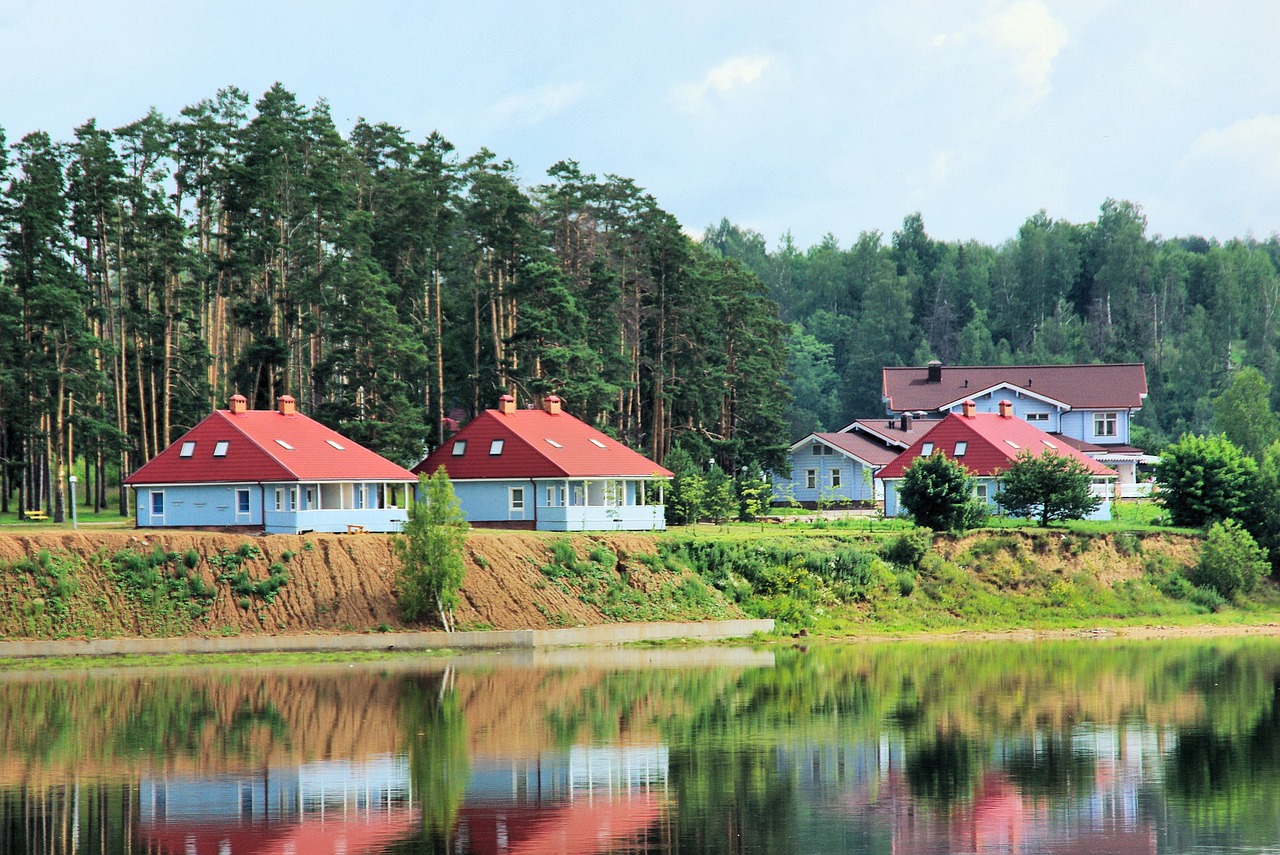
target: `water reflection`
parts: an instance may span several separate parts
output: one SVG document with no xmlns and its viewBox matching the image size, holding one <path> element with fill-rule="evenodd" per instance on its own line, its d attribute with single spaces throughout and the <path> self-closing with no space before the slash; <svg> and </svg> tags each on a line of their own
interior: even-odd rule
<svg viewBox="0 0 1280 855">
<path fill-rule="evenodd" d="M 359 853 L 723 852 L 1028 853 L 1268 852 L 1280 841 L 1280 644 L 1262 639 L 1210 643 L 900 644 L 799 649 L 576 652 L 390 661 L 352 667 L 105 671 L 0 675 L 0 853 L 237 855 Z"/>
</svg>

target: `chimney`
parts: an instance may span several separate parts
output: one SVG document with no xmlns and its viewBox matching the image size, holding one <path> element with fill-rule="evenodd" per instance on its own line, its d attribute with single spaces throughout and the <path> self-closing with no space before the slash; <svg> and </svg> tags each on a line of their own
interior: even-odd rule
<svg viewBox="0 0 1280 855">
<path fill-rule="evenodd" d="M 543 408 L 549 415 L 559 415 L 561 412 L 561 399 L 555 395 L 549 395 L 544 398 L 543 404 Z"/>
<path fill-rule="evenodd" d="M 1013 417 L 1013 406 L 1012 402 L 1006 399 L 999 402 L 999 413 L 1000 417 L 1008 419 Z"/>
<path fill-rule="evenodd" d="M 234 415 L 243 414 L 247 409 L 247 400 L 245 396 L 239 394 L 235 394 L 230 399 L 230 412 Z"/>
<path fill-rule="evenodd" d="M 933 360 L 927 363 L 927 381 L 930 383 L 941 383 L 943 362 L 937 360 Z"/>
<path fill-rule="evenodd" d="M 976 405 L 974 401 L 970 400 L 965 400 L 962 405 L 962 414 L 964 418 L 971 419 L 975 417 Z"/>
<path fill-rule="evenodd" d="M 511 415 L 515 413 L 516 409 L 516 402 L 513 396 L 509 394 L 504 394 L 499 399 L 498 411 L 504 415 Z"/>
<path fill-rule="evenodd" d="M 284 416 L 292 416 L 296 414 L 296 402 L 294 397 L 286 394 L 282 395 L 278 398 L 278 412 Z"/>
<path fill-rule="evenodd" d="M 900 428 L 904 433 L 912 431 L 912 417 L 910 413 L 903 413 L 900 420 Z"/>
</svg>

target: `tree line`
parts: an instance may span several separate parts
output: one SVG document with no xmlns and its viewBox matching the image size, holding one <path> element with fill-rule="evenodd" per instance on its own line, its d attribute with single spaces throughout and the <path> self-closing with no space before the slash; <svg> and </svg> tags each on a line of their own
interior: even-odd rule
<svg viewBox="0 0 1280 855">
<path fill-rule="evenodd" d="M 287 392 L 310 415 L 401 463 L 413 463 L 444 438 L 447 423 L 475 415 L 507 391 L 528 402 L 555 391 L 576 414 L 660 461 L 677 445 L 732 470 L 779 465 L 786 447 L 785 327 L 758 276 L 685 235 L 679 223 L 630 178 L 586 174 L 570 159 L 552 166 L 544 184 L 523 185 L 513 163 L 485 149 L 464 157 L 438 132 L 413 142 L 400 127 L 359 119 L 344 138 L 323 101 L 309 108 L 278 83 L 257 100 L 231 87 L 168 118 L 155 112 L 113 131 L 87 120 L 67 142 L 37 130 L 9 146 L 0 133 L 0 507 L 43 508 L 62 518 L 65 477 L 79 460 L 94 508 L 129 504 L 120 480 L 237 392 L 262 409 Z"/>
<path fill-rule="evenodd" d="M 1277 340 L 1280 310 L 1280 237 L 1235 239 L 1222 243 L 1196 236 L 1169 238 L 1149 235 L 1146 214 L 1133 202 L 1107 199 L 1093 222 L 1076 224 L 1038 212 L 1027 219 L 1012 238 L 995 247 L 975 241 L 951 242 L 930 238 L 919 213 L 909 215 L 887 241 L 878 231 L 864 232 L 847 248 L 831 235 L 803 250 L 786 234 L 772 250 L 761 235 L 724 221 L 706 231 L 703 243 L 742 262 L 765 281 L 789 327 L 789 381 L 796 399 L 788 417 L 793 438 L 816 429 L 837 429 L 855 418 L 883 414 L 880 371 L 883 366 L 922 365 L 935 358 L 950 364 L 1050 364 L 1108 362 L 1144 362 L 1151 393 L 1137 419 L 1136 443 L 1155 451 L 1184 433 L 1204 433 L 1212 428 L 1214 400 L 1242 367 L 1256 367 L 1273 389 L 1280 388 Z"/>
</svg>

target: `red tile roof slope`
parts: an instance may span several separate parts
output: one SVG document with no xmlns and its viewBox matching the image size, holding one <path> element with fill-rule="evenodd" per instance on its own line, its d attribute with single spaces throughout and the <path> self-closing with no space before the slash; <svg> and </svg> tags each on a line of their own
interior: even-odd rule
<svg viewBox="0 0 1280 855">
<path fill-rule="evenodd" d="M 864 434 L 846 433 L 817 433 L 813 435 L 831 445 L 853 455 L 863 462 L 875 467 L 883 466 L 892 461 L 902 449 L 889 446 Z"/>
<path fill-rule="evenodd" d="M 540 409 L 516 410 L 508 414 L 491 409 L 483 412 L 413 468 L 414 472 L 431 473 L 443 465 L 451 480 L 580 477 L 671 477 L 673 473 L 565 412 L 552 414 Z M 490 453 L 493 440 L 504 440 L 501 454 Z M 459 456 L 453 454 L 455 443 L 467 442 L 465 453 Z"/>
<path fill-rule="evenodd" d="M 252 410 L 234 414 L 228 410 L 217 410 L 125 480 L 126 485 L 156 484 L 289 482 L 308 481 L 363 481 L 416 482 L 416 475 L 302 414 L 284 415 L 275 410 Z M 219 440 L 229 442 L 225 457 L 212 456 Z M 196 443 L 192 457 L 180 457 L 184 442 Z M 281 446 L 276 440 L 287 442 L 293 450 Z"/>
<path fill-rule="evenodd" d="M 1104 408 L 1128 409 L 1140 408 L 1147 393 L 1145 366 L 1141 363 L 1119 364 L 1007 366 L 942 366 L 940 382 L 928 382 L 928 367 L 887 367 L 882 370 L 882 388 L 891 412 L 930 411 L 978 394 L 984 390 L 1005 383 L 1077 408 L 1093 409 Z"/>
<path fill-rule="evenodd" d="M 1022 450 L 1029 449 L 1034 454 L 1054 453 L 1079 460 L 1096 476 L 1115 476 L 1113 470 L 1089 458 L 1062 441 L 1015 416 L 1006 417 L 995 413 L 976 413 L 971 416 L 950 414 L 936 423 L 934 427 L 899 455 L 878 474 L 881 479 L 901 478 L 909 464 L 920 456 L 923 445 L 928 442 L 948 457 L 960 460 L 972 475 L 993 476 L 1007 469 Z M 965 454 L 958 458 L 954 454 L 956 441 L 968 442 Z"/>
</svg>

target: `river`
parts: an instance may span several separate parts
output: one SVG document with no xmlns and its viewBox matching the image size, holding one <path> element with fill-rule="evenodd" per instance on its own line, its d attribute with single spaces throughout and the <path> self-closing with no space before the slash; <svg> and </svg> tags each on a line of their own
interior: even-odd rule
<svg viewBox="0 0 1280 855">
<path fill-rule="evenodd" d="M 577 650 L 251 666 L 235 664 L 0 673 L 0 853 L 199 855 L 371 855 L 375 853 L 1054 853 L 1280 853 L 1280 639 L 1224 640 L 817 644 L 807 647 Z"/>
</svg>

